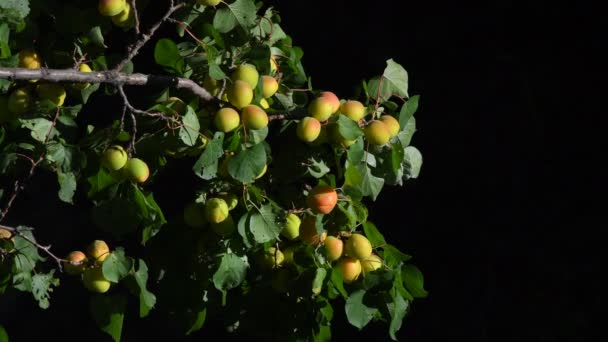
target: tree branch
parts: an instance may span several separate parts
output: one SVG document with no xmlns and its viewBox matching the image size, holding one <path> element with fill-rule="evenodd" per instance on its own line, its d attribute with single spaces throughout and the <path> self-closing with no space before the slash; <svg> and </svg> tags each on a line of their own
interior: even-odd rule
<svg viewBox="0 0 608 342">
<path fill-rule="evenodd" d="M 33 228 L 25 229 L 18 229 L 13 227 L 2 225 L 0 223 L 0 228 L 9 231 L 12 235 L 21 237 L 22 238 L 32 245 L 46 253 L 50 257 L 57 263 L 60 273 L 63 269 L 62 263 L 69 262 L 69 261 L 65 259 L 59 257 L 54 254 L 51 250 L 51 245 L 44 246 L 22 233 L 23 230 L 33 230 Z M 75 265 L 80 264 L 71 262 L 70 263 Z"/>
<path fill-rule="evenodd" d="M 133 74 L 128 74 L 111 71 L 80 72 L 72 69 L 37 69 L 15 68 L 0 68 L 0 79 L 17 80 L 33 80 L 37 79 L 49 82 L 100 83 L 105 83 L 117 86 L 125 85 L 142 86 L 174 87 L 178 89 L 185 89 L 190 91 L 205 101 L 214 101 L 215 99 L 209 92 L 190 79 L 164 75 L 150 75 L 137 73 Z"/>
</svg>

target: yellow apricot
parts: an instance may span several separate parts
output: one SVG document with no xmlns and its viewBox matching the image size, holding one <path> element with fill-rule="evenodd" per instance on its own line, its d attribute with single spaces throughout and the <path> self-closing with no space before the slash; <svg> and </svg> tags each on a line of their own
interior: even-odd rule
<svg viewBox="0 0 608 342">
<path fill-rule="evenodd" d="M 354 233 L 346 242 L 344 247 L 345 255 L 361 260 L 365 260 L 369 258 L 372 253 L 372 247 L 370 241 L 363 235 L 358 233 Z"/>
<path fill-rule="evenodd" d="M 210 222 L 216 224 L 221 222 L 225 220 L 229 217 L 229 208 L 225 200 L 221 198 L 210 198 L 205 204 L 204 210 L 206 219 Z"/>
<path fill-rule="evenodd" d="M 327 232 L 324 231 L 319 235 L 316 228 L 316 218 L 313 216 L 306 216 L 302 221 L 300 228 L 300 237 L 302 241 L 312 246 L 316 246 L 324 242 L 327 236 Z"/>
<path fill-rule="evenodd" d="M 100 263 L 107 259 L 110 255 L 110 251 L 109 247 L 105 241 L 101 240 L 95 240 L 87 247 L 87 253 L 90 258 Z"/>
<path fill-rule="evenodd" d="M 253 91 L 251 86 L 247 82 L 240 80 L 236 80 L 232 85 L 228 87 L 227 92 L 227 98 L 230 103 L 238 109 L 240 109 L 248 105 L 252 102 L 253 98 Z"/>
<path fill-rule="evenodd" d="M 39 54 L 35 51 L 31 49 L 25 49 L 19 52 L 19 67 L 24 68 L 33 69 L 37 69 L 41 68 L 42 64 L 42 60 Z"/>
<path fill-rule="evenodd" d="M 265 111 L 261 108 L 256 105 L 248 105 L 243 107 L 241 111 L 241 115 L 242 121 L 244 126 L 250 129 L 262 129 L 268 125 L 269 119 Z"/>
<path fill-rule="evenodd" d="M 265 98 L 269 98 L 276 93 L 279 87 L 279 85 L 277 81 L 274 77 L 268 76 L 262 76 L 262 97 Z"/>
<path fill-rule="evenodd" d="M 66 91 L 61 85 L 57 84 L 47 83 L 49 84 L 40 84 L 36 87 L 36 91 L 38 95 L 41 99 L 45 99 L 51 101 L 57 106 L 62 106 L 65 100 L 66 96 Z"/>
<path fill-rule="evenodd" d="M 329 261 L 333 261 L 338 260 L 342 256 L 343 252 L 344 244 L 342 240 L 337 237 L 333 236 L 328 236 L 325 241 L 324 245 L 327 257 Z"/>
<path fill-rule="evenodd" d="M 125 9 L 126 5 L 126 0 L 99 0 L 98 9 L 99 13 L 103 16 L 114 16 L 119 14 Z"/>
<path fill-rule="evenodd" d="M 146 163 L 142 160 L 138 158 L 133 158 L 128 160 L 124 167 L 125 168 L 125 172 L 128 178 L 132 181 L 138 183 L 144 183 L 148 179 L 149 175 L 149 169 Z"/>
<path fill-rule="evenodd" d="M 305 142 L 312 142 L 316 140 L 319 136 L 321 132 L 321 126 L 320 121 L 313 117 L 305 117 L 298 123 L 296 131 L 297 136 L 301 140 Z"/>
<path fill-rule="evenodd" d="M 318 97 L 320 97 L 324 98 L 329 101 L 332 107 L 332 114 L 337 112 L 339 110 L 340 106 L 340 101 L 338 97 L 332 92 L 328 91 L 324 91 L 324 92 L 319 93 Z"/>
<path fill-rule="evenodd" d="M 240 80 L 248 83 L 252 89 L 255 89 L 258 83 L 259 78 L 259 74 L 257 70 L 254 65 L 244 63 L 238 66 L 233 72 L 230 78 L 234 81 Z"/>
<path fill-rule="evenodd" d="M 319 97 L 313 100 L 312 100 L 308 107 L 308 111 L 309 115 L 315 118 L 320 121 L 325 121 L 330 118 L 333 112 L 333 108 L 331 102 L 327 98 L 323 97 Z"/>
<path fill-rule="evenodd" d="M 383 265 L 383 261 L 382 260 L 378 255 L 372 254 L 367 259 L 361 260 L 362 269 L 364 277 L 367 273 L 368 273 L 372 272 L 378 269 Z"/>
<path fill-rule="evenodd" d="M 134 14 L 129 3 L 126 3 L 123 11 L 116 15 L 111 17 L 111 21 L 118 27 L 123 28 L 127 28 L 132 27 L 135 25 Z"/>
<path fill-rule="evenodd" d="M 359 121 L 361 119 L 365 116 L 365 108 L 361 102 L 354 100 L 348 100 L 341 104 L 340 108 L 340 112 L 344 115 L 355 121 Z"/>
<path fill-rule="evenodd" d="M 400 126 L 399 121 L 392 116 L 388 115 L 382 115 L 380 118 L 381 121 L 385 123 L 385 124 L 388 128 L 390 133 L 391 138 L 392 137 L 396 136 L 399 132 L 400 130 Z"/>
<path fill-rule="evenodd" d="M 83 273 L 86 265 L 87 259 L 86 255 L 81 251 L 71 251 L 65 259 L 68 261 L 64 263 L 64 268 L 67 273 L 71 275 L 75 275 Z"/>
<path fill-rule="evenodd" d="M 383 145 L 387 143 L 390 139 L 391 135 L 389 129 L 385 123 L 381 121 L 377 120 L 373 120 L 366 126 L 364 131 L 366 140 L 371 144 L 376 145 Z"/>
<path fill-rule="evenodd" d="M 214 123 L 217 129 L 225 133 L 230 132 L 234 130 L 239 126 L 240 122 L 240 118 L 239 113 L 235 110 L 228 107 L 224 107 L 219 110 L 216 114 L 214 119 Z"/>
<path fill-rule="evenodd" d="M 349 257 L 342 257 L 338 262 L 336 266 L 339 270 L 341 274 L 344 283 L 349 284 L 357 280 L 362 271 L 362 267 L 360 261 L 356 259 Z"/>
</svg>

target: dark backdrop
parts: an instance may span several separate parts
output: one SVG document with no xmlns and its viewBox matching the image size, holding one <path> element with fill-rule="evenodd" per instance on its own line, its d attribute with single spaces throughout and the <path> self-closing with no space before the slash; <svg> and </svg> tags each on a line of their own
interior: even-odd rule
<svg viewBox="0 0 608 342">
<path fill-rule="evenodd" d="M 599 53 L 606 24 L 594 15 L 598 10 L 578 1 L 566 5 L 533 1 L 490 1 L 483 5 L 464 1 L 444 3 L 427 1 L 272 1 L 282 14 L 284 29 L 305 52 L 303 62 L 316 88 L 332 89 L 341 97 L 348 97 L 360 80 L 382 72 L 387 58 L 393 58 L 410 72 L 410 93 L 422 95 L 417 120 L 418 130 L 412 142 L 423 152 L 424 164 L 420 178 L 405 188 L 387 188 L 372 206 L 372 218 L 389 239 L 412 256 L 425 275 L 429 298 L 416 302 L 399 335 L 402 341 L 589 341 L 600 316 L 592 315 L 594 309 L 601 310 L 607 296 L 600 272 L 603 244 L 595 232 L 607 226 L 600 202 L 606 186 L 600 166 L 607 160 L 603 141 L 604 107 L 599 105 L 604 68 Z M 27 296 L 16 301 L 20 308 L 11 320 L 36 324 L 38 332 L 69 336 L 63 323 L 67 312 L 78 309 L 78 302 L 47 312 L 40 312 Z M 373 326 L 358 333 L 339 316 L 334 327 L 335 340 L 387 340 L 386 326 Z M 92 329 L 92 323 L 75 329 Z"/>
</svg>

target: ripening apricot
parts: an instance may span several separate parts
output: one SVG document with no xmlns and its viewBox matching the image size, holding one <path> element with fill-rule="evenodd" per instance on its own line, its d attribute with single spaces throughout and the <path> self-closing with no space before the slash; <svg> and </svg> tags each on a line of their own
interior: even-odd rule
<svg viewBox="0 0 608 342">
<path fill-rule="evenodd" d="M 135 25 L 134 14 L 128 1 L 125 5 L 124 10 L 120 12 L 120 13 L 116 15 L 111 17 L 111 21 L 118 27 L 123 28 L 129 28 Z"/>
<path fill-rule="evenodd" d="M 216 224 L 226 220 L 229 215 L 229 209 L 227 204 L 225 200 L 221 198 L 210 198 L 205 204 L 204 210 L 206 219 L 211 223 Z"/>
<path fill-rule="evenodd" d="M 319 235 L 316 228 L 316 218 L 313 216 L 306 216 L 302 221 L 300 227 L 300 237 L 302 241 L 312 246 L 316 246 L 324 242 L 327 236 L 327 232 L 324 231 Z"/>
<path fill-rule="evenodd" d="M 252 102 L 253 98 L 253 89 L 246 81 L 238 80 L 228 87 L 227 92 L 227 98 L 230 103 L 237 108 L 240 109 L 248 105 Z"/>
<path fill-rule="evenodd" d="M 124 167 L 125 167 L 125 172 L 127 177 L 132 181 L 138 183 L 143 183 L 148 179 L 149 175 L 149 169 L 146 163 L 142 160 L 138 158 L 133 158 L 128 160 Z"/>
<path fill-rule="evenodd" d="M 367 260 L 372 253 L 372 247 L 370 241 L 363 235 L 358 233 L 354 233 L 346 242 L 344 247 L 345 255 L 361 260 Z"/>
<path fill-rule="evenodd" d="M 78 90 L 83 90 L 89 87 L 90 85 L 90 83 L 76 83 L 72 84 L 72 87 Z M 92 72 L 92 70 L 89 65 L 83 63 L 79 65 L 79 72 L 88 72 L 86 73 Z"/>
<path fill-rule="evenodd" d="M 230 132 L 234 130 L 239 126 L 240 122 L 240 118 L 239 113 L 235 110 L 228 107 L 224 107 L 219 110 L 216 114 L 214 119 L 214 123 L 217 129 L 225 133 Z"/>
<path fill-rule="evenodd" d="M 318 97 L 310 102 L 308 107 L 308 111 L 309 115 L 315 118 L 320 121 L 325 121 L 330 118 L 333 113 L 333 108 L 331 102 L 325 97 Z"/>
<path fill-rule="evenodd" d="M 332 114 L 338 112 L 338 111 L 340 107 L 340 101 L 338 97 L 332 92 L 328 91 L 324 91 L 324 92 L 319 93 L 318 97 L 320 97 L 324 98 L 328 100 L 332 107 Z"/>
<path fill-rule="evenodd" d="M 248 83 L 252 89 L 255 89 L 258 83 L 259 78 L 259 74 L 255 66 L 250 64 L 245 63 L 238 66 L 233 72 L 230 78 L 234 81 L 240 80 Z"/>
<path fill-rule="evenodd" d="M 169 97 L 165 102 L 164 100 L 163 105 L 171 109 L 177 113 L 177 114 L 184 115 L 187 111 L 187 106 L 185 102 L 179 98 L 177 97 Z"/>
<path fill-rule="evenodd" d="M 253 129 L 262 129 L 268 125 L 269 119 L 266 113 L 263 109 L 256 105 L 248 105 L 241 109 L 241 115 L 243 124 L 246 128 Z"/>
<path fill-rule="evenodd" d="M 27 112 L 30 107 L 32 103 L 32 96 L 27 88 L 18 88 L 12 92 L 9 96 L 7 105 L 9 112 L 15 115 L 19 115 Z"/>
<path fill-rule="evenodd" d="M 385 123 L 385 124 L 388 128 L 391 137 L 392 137 L 396 136 L 399 132 L 400 130 L 400 126 L 399 121 L 392 116 L 388 115 L 382 115 L 380 118 L 381 121 Z"/>
<path fill-rule="evenodd" d="M 97 293 L 104 293 L 108 291 L 112 283 L 104 277 L 101 265 L 96 267 L 90 268 L 84 270 L 83 277 L 83 284 L 89 291 Z"/>
<path fill-rule="evenodd" d="M 344 245 L 343 241 L 339 238 L 334 236 L 328 236 L 325 241 L 324 245 L 326 253 L 327 258 L 329 261 L 333 261 L 338 260 L 342 256 L 343 252 Z"/>
<path fill-rule="evenodd" d="M 387 143 L 390 139 L 391 135 L 389 129 L 385 123 L 378 120 L 374 120 L 366 126 L 364 131 L 366 140 L 371 144 L 376 145 L 383 145 Z"/>
<path fill-rule="evenodd" d="M 274 77 L 268 76 L 262 76 L 262 97 L 265 98 L 269 98 L 274 95 L 277 91 L 279 87 L 279 85 L 277 81 Z"/>
<path fill-rule="evenodd" d="M 342 277 L 344 283 L 349 284 L 353 282 L 358 279 L 359 275 L 361 274 L 362 268 L 360 261 L 356 259 L 349 257 L 342 257 L 336 265 L 341 273 Z"/>
<path fill-rule="evenodd" d="M 62 106 L 65 100 L 66 96 L 66 91 L 62 86 L 58 84 L 49 83 L 47 84 L 40 84 L 36 87 L 36 91 L 38 95 L 41 99 L 45 99 L 51 101 L 57 106 Z"/>
<path fill-rule="evenodd" d="M 125 9 L 126 5 L 126 0 L 99 0 L 98 9 L 99 13 L 103 16 L 114 16 L 119 14 Z"/>
<path fill-rule="evenodd" d="M 216 96 L 218 95 L 221 88 L 217 80 L 214 79 L 208 75 L 206 75 L 203 81 L 203 88 L 207 90 L 212 96 Z M 228 102 L 227 100 L 224 102 Z M 226 95 L 226 93 L 223 94 Z"/>
<path fill-rule="evenodd" d="M 64 263 L 64 268 L 67 273 L 71 275 L 75 275 L 83 273 L 85 269 L 87 258 L 85 254 L 81 251 L 71 251 L 65 259 L 68 261 Z"/>
<path fill-rule="evenodd" d="M 103 262 L 110 255 L 110 251 L 109 247 L 105 241 L 101 240 L 94 240 L 87 248 L 86 252 L 90 258 L 99 263 Z"/>
<path fill-rule="evenodd" d="M 111 171 L 115 171 L 120 169 L 124 167 L 127 162 L 128 158 L 127 153 L 122 146 L 118 145 L 112 145 L 105 150 L 101 157 L 100 163 L 107 169 Z"/>
<path fill-rule="evenodd" d="M 211 223 L 211 227 L 214 232 L 219 235 L 223 237 L 225 237 L 229 236 L 235 232 L 236 228 L 233 218 L 229 213 L 228 216 L 222 221 L 218 223 Z"/>
<path fill-rule="evenodd" d="M 284 261 L 284 256 L 281 250 L 274 247 L 270 247 L 270 248 L 262 253 L 259 259 L 259 263 L 262 268 L 267 270 L 280 267 Z"/>
<path fill-rule="evenodd" d="M 340 107 L 340 111 L 342 114 L 355 121 L 359 121 L 361 119 L 365 116 L 365 109 L 364 105 L 360 102 L 356 100 L 348 100 L 342 103 Z"/>
<path fill-rule="evenodd" d="M 0 240 L 5 239 L 10 239 L 12 235 L 12 233 L 8 230 L 1 228 L 0 229 Z"/>
<path fill-rule="evenodd" d="M 23 68 L 32 69 L 40 69 L 42 65 L 42 60 L 39 54 L 35 51 L 31 49 L 25 49 L 19 52 L 19 67 Z"/>
<path fill-rule="evenodd" d="M 366 259 L 360 261 L 362 266 L 362 270 L 364 277 L 367 273 L 372 272 L 378 269 L 382 266 L 383 262 L 381 258 L 377 255 L 373 254 L 371 256 Z"/>
<path fill-rule="evenodd" d="M 305 142 L 312 142 L 316 140 L 319 136 L 321 132 L 321 126 L 320 121 L 313 117 L 305 117 L 298 123 L 296 131 L 297 136 L 301 140 Z"/>
<path fill-rule="evenodd" d="M 289 213 L 286 217 L 285 223 L 284 227 L 281 232 L 281 235 L 290 240 L 294 240 L 299 237 L 300 231 L 301 220 L 298 216 L 293 213 Z"/>
<path fill-rule="evenodd" d="M 197 3 L 202 5 L 215 7 L 217 5 L 222 1 L 220 0 L 197 0 Z"/>
<path fill-rule="evenodd" d="M 261 100 L 260 98 L 260 103 L 259 103 L 261 108 L 264 109 L 268 109 L 270 106 L 267 100 L 268 99 L 263 98 Z"/>
<path fill-rule="evenodd" d="M 331 212 L 337 203 L 338 198 L 337 193 L 333 187 L 326 185 L 318 185 L 310 191 L 308 195 L 306 200 L 307 204 L 315 213 L 328 214 Z"/>
<path fill-rule="evenodd" d="M 204 210 L 204 206 L 200 204 L 195 202 L 190 202 L 184 209 L 183 217 L 186 224 L 187 225 L 194 228 L 200 228 L 204 226 L 206 222 Z"/>
</svg>

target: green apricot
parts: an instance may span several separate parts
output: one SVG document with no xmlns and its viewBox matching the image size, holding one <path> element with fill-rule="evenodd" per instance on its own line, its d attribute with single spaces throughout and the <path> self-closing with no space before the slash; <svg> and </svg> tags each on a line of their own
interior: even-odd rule
<svg viewBox="0 0 608 342">
<path fill-rule="evenodd" d="M 57 106 L 62 106 L 66 97 L 66 93 L 65 88 L 58 84 L 49 83 L 47 84 L 40 84 L 36 87 L 36 91 L 38 95 L 41 99 L 45 99 L 51 101 Z"/>
<path fill-rule="evenodd" d="M 290 240 L 296 240 L 299 236 L 299 232 L 301 223 L 301 219 L 296 215 L 290 212 L 286 217 L 285 225 L 281 232 L 281 235 Z"/>
<path fill-rule="evenodd" d="M 112 145 L 104 151 L 101 157 L 101 164 L 107 169 L 111 171 L 116 171 L 122 169 L 126 165 L 128 158 L 127 153 L 122 146 L 118 145 Z"/>
<path fill-rule="evenodd" d="M 268 270 L 280 267 L 284 261 L 284 256 L 281 250 L 274 247 L 270 247 L 270 248 L 262 253 L 259 260 L 261 268 Z"/>
<path fill-rule="evenodd" d="M 103 16 L 114 16 L 119 14 L 125 9 L 126 5 L 126 0 L 99 0 L 98 9 L 99 13 Z"/>
<path fill-rule="evenodd" d="M 132 181 L 138 183 L 143 183 L 148 179 L 149 175 L 149 169 L 147 165 L 143 160 L 137 158 L 133 158 L 128 160 L 125 166 L 125 172 L 128 178 Z"/>
<path fill-rule="evenodd" d="M 236 80 L 244 81 L 248 83 L 252 89 L 255 89 L 257 86 L 259 78 L 259 74 L 254 65 L 244 63 L 238 66 L 232 73 L 231 78 L 234 81 L 238 81 Z"/>
<path fill-rule="evenodd" d="M 346 255 L 360 260 L 367 260 L 372 254 L 372 247 L 370 241 L 364 236 L 358 233 L 354 233 L 345 243 L 344 250 Z"/>
<path fill-rule="evenodd" d="M 27 112 L 30 107 L 32 103 L 32 97 L 30 93 L 27 88 L 18 88 L 12 92 L 9 96 L 7 105 L 9 111 L 15 115 L 19 115 Z"/>
<path fill-rule="evenodd" d="M 210 198 L 205 204 L 204 210 L 206 219 L 213 224 L 217 224 L 225 220 L 229 217 L 229 208 L 225 200 L 221 198 Z"/>
<path fill-rule="evenodd" d="M 98 265 L 97 267 L 89 268 L 84 271 L 83 276 L 83 284 L 89 291 L 97 293 L 104 293 L 108 291 L 112 283 L 104 277 L 102 267 Z"/>
</svg>

